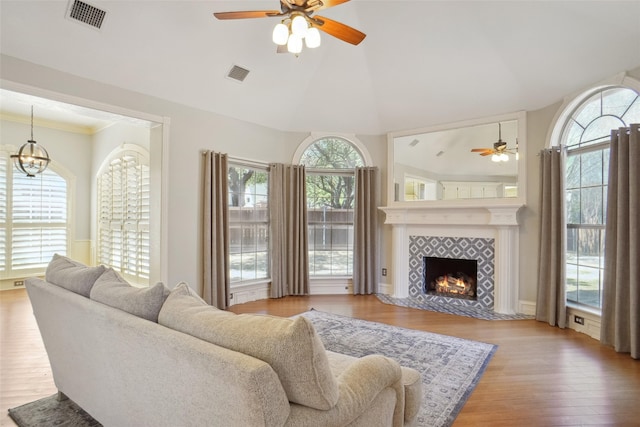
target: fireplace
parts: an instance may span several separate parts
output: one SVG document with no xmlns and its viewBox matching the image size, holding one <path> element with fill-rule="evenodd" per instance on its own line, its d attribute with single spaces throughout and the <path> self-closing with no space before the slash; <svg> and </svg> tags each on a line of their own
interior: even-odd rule
<svg viewBox="0 0 640 427">
<path fill-rule="evenodd" d="M 477 261 L 469 259 L 446 258 L 425 256 L 423 259 L 424 293 L 430 295 L 442 296 L 472 300 L 477 300 Z"/>
</svg>

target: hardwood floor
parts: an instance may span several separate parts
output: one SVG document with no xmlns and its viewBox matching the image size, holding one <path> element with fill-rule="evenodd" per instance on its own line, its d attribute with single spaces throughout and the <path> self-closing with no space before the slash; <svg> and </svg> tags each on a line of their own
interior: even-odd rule
<svg viewBox="0 0 640 427">
<path fill-rule="evenodd" d="M 383 304 L 375 296 L 314 296 L 310 297 L 289 297 L 278 300 L 265 300 L 234 306 L 230 309 L 237 313 L 263 313 L 282 316 L 288 316 L 315 309 L 358 318 L 497 344 L 499 348 L 474 392 L 455 421 L 454 426 L 579 426 L 583 425 L 640 426 L 640 362 L 632 359 L 626 354 L 619 354 L 587 336 L 571 330 L 561 330 L 533 320 L 505 321 L 486 321 Z M 0 291 L 0 359 L 0 425 L 14 426 L 6 413 L 6 409 L 55 393 L 47 357 L 24 290 Z"/>
</svg>

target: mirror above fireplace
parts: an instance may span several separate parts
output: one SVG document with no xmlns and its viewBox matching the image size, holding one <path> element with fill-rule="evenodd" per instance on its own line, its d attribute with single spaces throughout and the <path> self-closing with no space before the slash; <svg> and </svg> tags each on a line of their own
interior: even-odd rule
<svg viewBox="0 0 640 427">
<path fill-rule="evenodd" d="M 524 179 L 525 175 L 523 156 L 526 145 L 526 116 L 523 111 L 499 116 L 407 131 L 389 133 L 388 138 L 389 173 L 388 198 L 391 203 L 418 202 L 450 201 L 456 199 L 525 199 Z"/>
</svg>

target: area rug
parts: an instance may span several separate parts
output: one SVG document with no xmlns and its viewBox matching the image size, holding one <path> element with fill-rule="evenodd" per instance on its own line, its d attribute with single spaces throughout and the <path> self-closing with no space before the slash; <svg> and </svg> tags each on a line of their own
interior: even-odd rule
<svg viewBox="0 0 640 427">
<path fill-rule="evenodd" d="M 69 399 L 61 401 L 57 401 L 57 394 L 14 408 L 9 409 L 9 415 L 19 427 L 42 427 L 46 426 L 67 427 L 100 427 L 100 424 L 81 408 Z"/>
<path fill-rule="evenodd" d="M 382 354 L 397 360 L 402 366 L 411 367 L 421 372 L 423 385 L 423 401 L 418 416 L 418 426 L 427 427 L 451 426 L 456 417 L 478 383 L 497 346 L 459 338 L 403 328 L 313 310 L 302 314 L 313 323 L 325 347 L 329 350 L 358 357 L 370 354 Z M 56 394 L 9 410 L 9 414 L 19 427 L 61 426 L 66 427 L 97 427 L 101 425 L 69 399 L 58 403 Z"/>
<path fill-rule="evenodd" d="M 360 357 L 370 354 L 381 354 L 394 359 L 404 366 L 413 368 L 421 372 L 423 385 L 423 401 L 418 416 L 418 425 L 426 427 L 450 426 L 477 385 L 491 358 L 497 349 L 496 345 L 479 342 L 427 332 L 402 328 L 313 310 L 302 314 L 313 323 L 326 349 L 336 352 Z"/>
</svg>

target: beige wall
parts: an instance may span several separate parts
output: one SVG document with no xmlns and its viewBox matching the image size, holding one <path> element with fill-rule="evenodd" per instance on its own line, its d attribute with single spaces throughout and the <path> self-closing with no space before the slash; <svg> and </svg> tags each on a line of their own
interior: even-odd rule
<svg viewBox="0 0 640 427">
<path fill-rule="evenodd" d="M 206 149 L 225 152 L 234 157 L 265 162 L 291 162 L 296 148 L 309 134 L 285 132 L 260 126 L 114 87 L 91 81 L 2 55 L 0 63 L 2 79 L 11 82 L 140 112 L 169 118 L 170 124 L 167 179 L 168 183 L 168 215 L 166 219 L 168 230 L 168 285 L 173 286 L 183 279 L 196 288 L 199 278 L 199 236 L 200 152 Z M 542 109 L 528 112 L 527 147 L 526 155 L 528 192 L 526 205 L 520 212 L 521 231 L 520 236 L 520 300 L 535 302 L 536 297 L 538 221 L 538 195 L 539 170 L 537 153 L 546 146 L 548 130 L 562 103 L 558 102 Z M 387 203 L 386 136 L 358 135 L 358 139 L 365 144 L 371 155 L 374 163 L 381 171 L 380 207 Z M 390 227 L 381 225 L 380 266 L 390 268 L 390 255 L 391 238 Z M 629 73 L 640 79 L 640 67 Z M 380 278 L 383 283 L 391 278 Z M 380 224 L 385 219 L 381 213 Z"/>
</svg>

